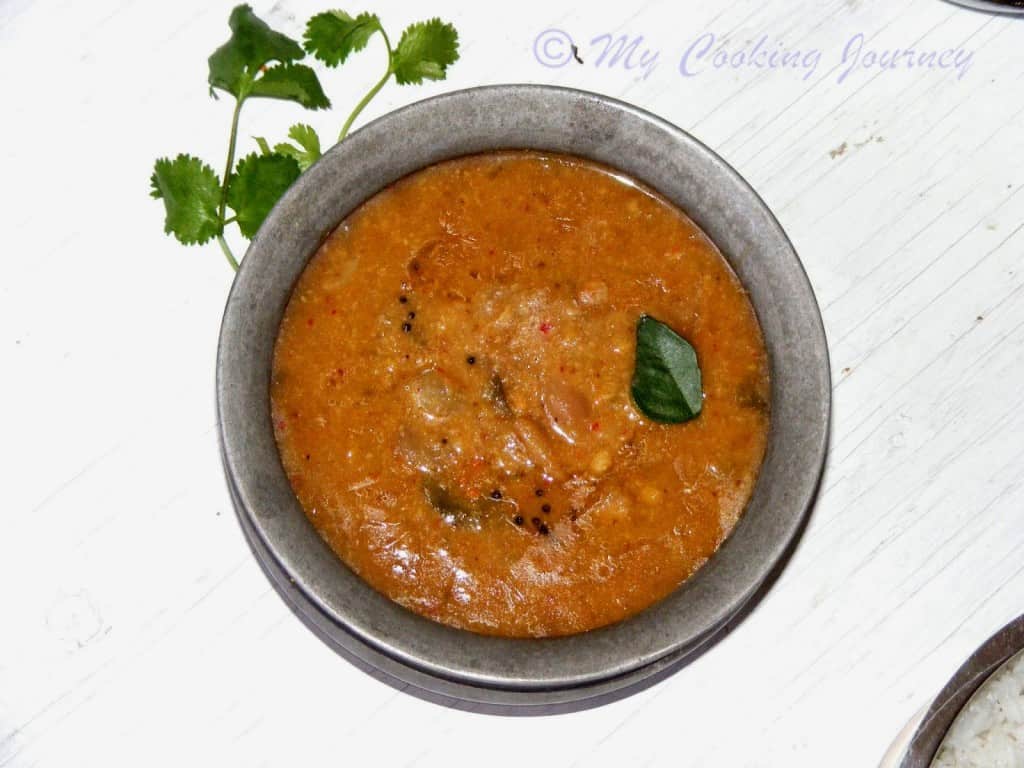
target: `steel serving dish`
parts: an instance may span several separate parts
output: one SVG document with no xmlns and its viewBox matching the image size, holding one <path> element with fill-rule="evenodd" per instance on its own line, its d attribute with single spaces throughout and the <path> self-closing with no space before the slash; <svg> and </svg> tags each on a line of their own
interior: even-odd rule
<svg viewBox="0 0 1024 768">
<path fill-rule="evenodd" d="M 252 242 L 227 301 L 218 348 L 216 392 L 224 466 L 240 521 L 261 564 L 292 608 L 331 645 L 390 682 L 413 685 L 421 694 L 451 703 L 464 700 L 497 711 L 548 711 L 585 706 L 628 692 L 685 662 L 738 615 L 779 566 L 798 535 L 815 493 L 826 452 L 830 414 L 830 375 L 827 346 L 818 306 L 802 265 L 779 223 L 753 189 L 716 154 L 674 125 L 630 105 L 596 94 L 547 86 L 509 85 L 457 91 L 422 101 L 379 118 L 332 149 L 285 193 Z M 529 148 L 576 155 L 609 165 L 650 186 L 678 205 L 715 241 L 745 285 L 762 326 L 771 364 L 773 412 L 766 458 L 750 504 L 733 533 L 707 565 L 669 597 L 626 622 L 571 637 L 533 640 L 486 637 L 431 622 L 389 601 L 343 565 L 308 522 L 282 470 L 271 426 L 269 388 L 273 343 L 292 286 L 323 238 L 353 209 L 392 182 L 424 166 L 461 155 L 508 148 Z"/>
</svg>

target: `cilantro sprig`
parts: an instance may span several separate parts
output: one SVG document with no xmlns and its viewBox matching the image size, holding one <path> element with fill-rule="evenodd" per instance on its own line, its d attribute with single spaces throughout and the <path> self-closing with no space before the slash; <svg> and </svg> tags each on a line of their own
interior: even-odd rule
<svg viewBox="0 0 1024 768">
<path fill-rule="evenodd" d="M 448 67 L 458 59 L 458 35 L 453 26 L 435 18 L 407 26 L 394 48 L 377 15 L 366 12 L 353 16 L 337 9 L 314 15 L 307 24 L 302 44 L 272 29 L 245 4 L 233 9 L 229 19 L 231 37 L 208 58 L 210 95 L 224 92 L 235 98 L 224 173 L 220 178 L 210 165 L 187 153 L 157 160 L 151 175 L 151 196 L 164 202 L 166 232 L 185 245 L 200 245 L 216 239 L 230 266 L 237 271 L 239 265 L 225 237 L 226 228 L 234 222 L 243 237 L 252 238 L 279 198 L 322 154 L 320 137 L 310 125 L 297 123 L 288 130 L 289 141 L 270 144 L 264 137 L 254 137 L 259 150 L 235 162 L 240 118 L 243 106 L 249 98 L 268 98 L 291 101 L 311 110 L 328 109 L 331 105 L 314 70 L 301 62 L 308 53 L 328 67 L 339 67 L 354 53 L 364 50 L 375 35 L 380 34 L 388 53 L 385 73 L 357 104 L 343 124 L 337 141 L 342 141 L 361 112 L 393 76 L 398 85 L 419 84 L 426 80 L 444 80 Z"/>
<path fill-rule="evenodd" d="M 344 63 L 350 54 L 364 49 L 374 34 L 380 34 L 387 49 L 387 66 L 383 75 L 356 106 L 341 128 L 338 142 L 346 137 L 352 124 L 365 107 L 393 76 L 398 84 L 419 84 L 426 80 L 443 80 L 446 76 L 447 68 L 458 59 L 458 36 L 453 26 L 436 18 L 412 24 L 404 30 L 397 46 L 393 48 L 389 38 L 376 14 L 363 13 L 353 17 L 342 11 L 330 11 L 314 16 L 309 20 L 304 38 L 306 50 L 329 67 L 335 67 Z"/>
</svg>

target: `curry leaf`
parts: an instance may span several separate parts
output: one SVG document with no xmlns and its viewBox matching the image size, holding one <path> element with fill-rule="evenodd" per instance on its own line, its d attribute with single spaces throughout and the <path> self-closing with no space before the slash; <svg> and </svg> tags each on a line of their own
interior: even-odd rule
<svg viewBox="0 0 1024 768">
<path fill-rule="evenodd" d="M 304 52 L 300 45 L 289 37 L 273 30 L 264 22 L 254 15 L 250 6 L 241 4 L 233 10 L 228 21 L 232 32 L 231 38 L 209 57 L 209 86 L 232 93 L 237 99 L 247 96 L 246 89 L 262 67 L 271 61 L 286 63 L 303 58 Z"/>
<path fill-rule="evenodd" d="M 424 79 L 440 80 L 445 78 L 447 67 L 458 59 L 458 35 L 453 25 L 442 22 L 438 17 L 424 22 L 414 23 L 405 29 L 393 53 L 392 69 L 399 84 L 420 84 Z"/>
<path fill-rule="evenodd" d="M 469 499 L 452 491 L 433 477 L 426 477 L 423 484 L 424 493 L 428 503 L 447 523 L 462 526 L 467 526 L 479 529 L 483 523 L 502 509 L 501 503 L 492 498 L 484 497 Z"/>
<path fill-rule="evenodd" d="M 631 391 L 635 403 L 641 412 L 652 420 L 663 423 L 681 423 L 694 418 L 701 412 L 703 398 L 701 374 L 696 353 L 691 345 L 668 326 L 650 316 L 642 315 L 638 322 L 636 333 L 636 361 Z"/>
<path fill-rule="evenodd" d="M 228 188 L 227 203 L 235 211 L 238 225 L 243 235 L 252 238 L 277 201 L 301 173 L 299 166 L 295 159 L 278 154 L 261 155 L 253 153 L 239 161 Z"/>
<path fill-rule="evenodd" d="M 199 159 L 185 154 L 180 154 L 173 160 L 166 158 L 157 160 L 151 178 L 151 197 L 163 200 L 165 208 L 165 232 L 172 235 L 183 244 L 202 244 L 216 236 L 222 230 L 217 211 L 220 192 L 220 183 L 214 170 Z"/>
<path fill-rule="evenodd" d="M 382 29 L 379 18 L 374 14 L 365 12 L 353 17 L 341 10 L 333 10 L 315 15 L 308 21 L 304 39 L 306 50 L 331 68 L 343 64 L 350 54 L 365 48 L 373 34 Z"/>
</svg>

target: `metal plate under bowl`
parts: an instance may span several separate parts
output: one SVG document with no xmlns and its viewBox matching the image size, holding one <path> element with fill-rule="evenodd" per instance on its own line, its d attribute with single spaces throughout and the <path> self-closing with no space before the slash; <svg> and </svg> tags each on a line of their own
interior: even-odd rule
<svg viewBox="0 0 1024 768">
<path fill-rule="evenodd" d="M 1024 649 L 1024 615 L 1003 627 L 978 648 L 957 671 L 931 704 L 914 733 L 899 768 L 929 768 L 955 719 L 986 680 L 1008 661 Z"/>
<path fill-rule="evenodd" d="M 946 0 L 949 2 L 964 7 L 979 11 L 998 14 L 1015 14 L 1019 15 L 1024 14 L 1024 0 Z"/>
<path fill-rule="evenodd" d="M 816 299 L 794 249 L 770 211 L 748 184 L 718 156 L 680 129 L 632 106 L 595 94 L 546 86 L 508 85 L 457 91 L 411 105 L 380 118 L 329 151 L 281 199 L 254 238 L 227 301 L 218 350 L 216 391 L 223 459 L 238 514 L 263 565 L 287 599 L 333 645 L 387 675 L 443 697 L 518 707 L 584 702 L 651 677 L 695 653 L 740 612 L 780 564 L 799 534 L 817 487 L 827 447 L 831 389 L 827 345 Z M 716 242 L 747 289 L 764 334 L 770 365 L 773 410 L 766 457 L 750 503 L 733 533 L 705 566 L 669 597 L 625 622 L 570 637 L 531 640 L 487 637 L 441 625 L 416 615 L 376 592 L 340 562 L 306 519 L 281 466 L 271 426 L 269 386 L 274 340 L 293 285 L 323 238 L 355 208 L 394 181 L 433 163 L 467 154 L 517 148 L 572 154 L 608 165 L 660 192 L 683 210 Z"/>
</svg>

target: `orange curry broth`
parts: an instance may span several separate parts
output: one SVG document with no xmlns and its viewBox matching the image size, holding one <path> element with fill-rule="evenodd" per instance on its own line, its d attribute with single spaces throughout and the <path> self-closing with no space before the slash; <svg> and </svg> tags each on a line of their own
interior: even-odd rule
<svg viewBox="0 0 1024 768">
<path fill-rule="evenodd" d="M 339 557 L 374 588 L 419 614 L 447 624 L 493 635 L 540 637 L 580 632 L 621 620 L 666 597 L 710 557 L 733 528 L 751 494 L 767 443 L 769 389 L 766 354 L 754 312 L 741 285 L 714 245 L 684 214 L 655 194 L 587 161 L 561 156 L 508 152 L 467 157 L 431 166 L 392 185 L 356 210 L 327 239 L 297 282 L 276 342 L 272 387 L 273 420 L 283 465 L 305 513 Z M 706 397 L 701 415 L 684 425 L 656 425 L 642 416 L 630 399 L 637 320 L 645 312 L 672 326 L 697 349 Z"/>
</svg>

